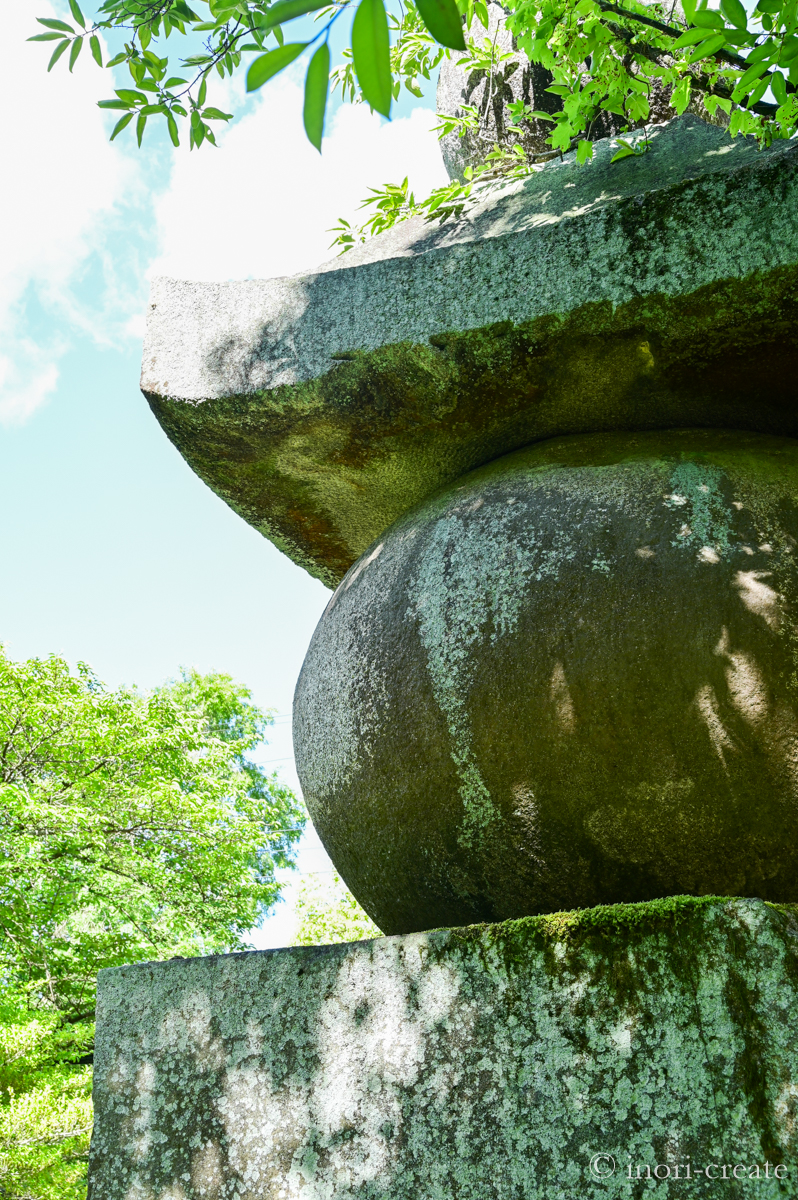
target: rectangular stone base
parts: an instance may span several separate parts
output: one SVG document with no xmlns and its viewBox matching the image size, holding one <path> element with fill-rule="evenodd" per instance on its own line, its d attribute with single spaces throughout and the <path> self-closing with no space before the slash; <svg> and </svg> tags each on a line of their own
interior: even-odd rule
<svg viewBox="0 0 798 1200">
<path fill-rule="evenodd" d="M 96 1112 L 88 1190 L 91 1200 L 538 1200 L 629 1197 L 798 1197 L 798 921 L 795 909 L 750 900 L 674 899 L 328 947 L 290 949 L 138 965 L 105 971 L 100 976 L 94 1092 Z"/>
</svg>

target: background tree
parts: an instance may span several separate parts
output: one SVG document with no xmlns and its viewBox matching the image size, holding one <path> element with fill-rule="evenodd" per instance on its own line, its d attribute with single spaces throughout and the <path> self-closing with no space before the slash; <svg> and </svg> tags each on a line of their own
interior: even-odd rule
<svg viewBox="0 0 798 1200">
<path fill-rule="evenodd" d="M 289 866 L 306 816 L 293 794 L 252 760 L 271 718 L 252 704 L 249 691 L 225 675 L 190 672 L 148 694 L 129 688 L 108 691 L 83 664 L 74 674 L 60 657 L 11 662 L 0 649 L 0 1196 L 68 1200 L 85 1195 L 85 1163 L 91 1119 L 90 1069 L 97 970 L 122 963 L 245 949 L 247 935 L 280 894 L 274 868 Z"/>
<path fill-rule="evenodd" d="M 305 876 L 302 880 L 298 892 L 296 907 L 299 923 L 293 943 L 299 945 L 315 945 L 339 943 L 383 937 L 382 932 L 368 916 L 336 872 Z"/>
</svg>

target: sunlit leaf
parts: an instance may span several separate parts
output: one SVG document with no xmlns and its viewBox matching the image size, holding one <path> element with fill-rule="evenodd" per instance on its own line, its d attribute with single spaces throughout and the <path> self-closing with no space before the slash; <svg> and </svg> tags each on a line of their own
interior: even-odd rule
<svg viewBox="0 0 798 1200">
<path fill-rule="evenodd" d="M 265 12 L 265 23 L 260 27 L 268 28 L 329 6 L 331 0 L 279 0 Z"/>
<path fill-rule="evenodd" d="M 416 0 L 416 6 L 428 30 L 440 44 L 452 49 L 465 51 L 466 47 L 463 34 L 463 26 L 455 0 Z"/>
<path fill-rule="evenodd" d="M 253 61 L 248 70 L 246 80 L 246 88 L 248 92 L 256 90 L 296 59 L 307 47 L 308 43 L 288 43 L 269 52 L 259 57 Z"/>
<path fill-rule="evenodd" d="M 325 41 L 313 55 L 309 63 L 305 86 L 303 113 L 304 126 L 309 141 L 321 152 L 324 122 L 329 87 L 330 53 L 328 45 Z"/>
<path fill-rule="evenodd" d="M 69 6 L 73 17 L 80 26 L 85 29 L 85 20 L 78 4 L 76 0 L 69 0 Z"/>
<path fill-rule="evenodd" d="M 69 71 L 71 73 L 79 55 L 83 45 L 83 38 L 76 38 L 72 43 L 69 60 Z"/>
<path fill-rule="evenodd" d="M 48 64 L 47 71 L 49 72 L 70 44 L 70 40 L 63 40 L 55 49 Z"/>
<path fill-rule="evenodd" d="M 147 120 L 147 115 L 139 114 L 136 125 L 136 135 L 139 148 L 141 147 L 144 132 Z"/>
<path fill-rule="evenodd" d="M 365 99 L 376 111 L 387 117 L 390 113 L 392 94 L 392 79 L 390 65 L 390 44 L 388 23 L 383 0 L 361 0 L 352 23 L 352 48 L 355 72 Z"/>
<path fill-rule="evenodd" d="M 133 118 L 134 114 L 129 112 L 118 121 L 113 130 L 110 140 L 113 141 L 118 134 L 128 125 Z"/>
<path fill-rule="evenodd" d="M 707 29 L 694 27 L 689 29 L 678 38 L 671 44 L 671 49 L 677 49 L 697 44 L 707 38 Z"/>
<path fill-rule="evenodd" d="M 724 47 L 726 43 L 726 39 L 724 33 L 717 33 L 698 45 L 694 51 L 687 57 L 686 61 L 690 64 L 711 56 Z"/>
<path fill-rule="evenodd" d="M 90 49 L 95 62 L 102 68 L 102 59 L 101 46 L 98 38 L 95 34 L 90 37 Z"/>
<path fill-rule="evenodd" d="M 743 29 L 747 29 L 747 14 L 741 0 L 721 0 L 720 8 L 727 21 L 738 28 Z"/>
<path fill-rule="evenodd" d="M 49 19 L 37 18 L 38 23 L 39 23 L 50 29 L 74 35 L 75 31 L 71 26 L 62 21 L 54 19 Z"/>
</svg>

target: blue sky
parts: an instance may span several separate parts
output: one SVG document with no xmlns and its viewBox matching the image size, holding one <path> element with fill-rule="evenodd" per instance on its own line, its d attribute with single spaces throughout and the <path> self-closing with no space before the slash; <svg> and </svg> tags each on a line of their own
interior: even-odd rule
<svg viewBox="0 0 798 1200">
<path fill-rule="evenodd" d="M 45 47 L 25 44 L 37 16 L 69 16 L 63 9 L 33 0 L 27 6 L 12 6 L 10 36 L 20 42 L 8 59 L 6 87 L 16 106 L 5 137 L 6 173 L 0 228 L 0 487 L 4 519 L 0 526 L 0 638 L 14 658 L 57 652 L 89 663 L 107 684 L 155 685 L 185 666 L 228 671 L 251 687 L 258 704 L 279 714 L 264 758 L 296 786 L 290 739 L 290 704 L 303 653 L 330 594 L 235 515 L 197 479 L 162 434 L 138 388 L 143 314 L 151 275 L 215 279 L 289 275 L 329 258 L 329 229 L 341 215 L 351 220 L 368 187 L 409 177 L 419 195 L 446 180 L 433 132 L 434 91 L 422 102 L 403 101 L 390 125 L 362 109 L 333 105 L 321 159 L 301 133 L 301 66 L 247 99 L 240 84 L 221 85 L 208 101 L 237 114 L 216 151 L 172 152 L 162 135 L 148 133 L 142 152 L 124 135 L 110 146 L 106 138 L 113 123 L 93 103 L 112 94 L 108 76 L 82 55 L 70 79 L 63 61 L 47 76 Z M 293 925 L 290 894 L 256 939 L 261 946 L 285 943 Z M 304 840 L 299 863 L 304 872 L 330 869 L 318 839 L 311 833 Z"/>
</svg>

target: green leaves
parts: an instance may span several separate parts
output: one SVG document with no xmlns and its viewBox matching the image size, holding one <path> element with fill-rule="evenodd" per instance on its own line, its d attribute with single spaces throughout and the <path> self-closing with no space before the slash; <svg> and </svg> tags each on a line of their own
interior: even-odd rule
<svg viewBox="0 0 798 1200">
<path fill-rule="evenodd" d="M 65 40 L 60 42 L 54 51 L 48 65 L 47 70 L 49 72 L 70 44 L 69 40 Z"/>
<path fill-rule="evenodd" d="M 261 56 L 253 61 L 248 70 L 246 80 L 246 90 L 250 92 L 258 89 L 267 81 L 293 62 L 306 48 L 309 43 L 288 43 Z"/>
<path fill-rule="evenodd" d="M 76 0 L 69 0 L 69 6 L 73 17 L 80 26 L 85 29 L 85 21 L 80 8 Z"/>
<path fill-rule="evenodd" d="M 39 23 L 50 29 L 67 33 L 70 35 L 75 35 L 75 30 L 70 26 L 62 21 L 54 19 L 47 19 L 37 18 L 38 23 Z"/>
<path fill-rule="evenodd" d="M 741 0 L 721 0 L 720 7 L 722 13 L 728 22 L 732 25 L 740 29 L 747 29 L 747 14 Z"/>
<path fill-rule="evenodd" d="M 303 15 L 329 6 L 331 0 L 276 0 L 278 1 L 266 10 L 263 28 L 268 28 L 279 25 Z"/>
<path fill-rule="evenodd" d="M 132 120 L 134 115 L 132 112 L 127 112 L 116 124 L 109 140 L 113 141 L 116 137 Z M 112 102 L 105 102 L 105 106 L 108 107 Z M 99 105 L 103 107 L 103 102 Z"/>
<path fill-rule="evenodd" d="M 96 35 L 92 35 L 90 38 L 90 49 L 93 57 L 98 66 L 102 67 L 102 56 L 100 42 Z"/>
<path fill-rule="evenodd" d="M 372 108 L 386 117 L 390 115 L 392 95 L 392 77 L 390 63 L 390 43 L 387 18 L 383 0 L 361 0 L 352 23 L 352 48 L 355 72 L 363 95 Z"/>
<path fill-rule="evenodd" d="M 706 40 L 701 42 L 691 54 L 687 56 L 686 62 L 691 64 L 705 58 L 710 57 L 725 46 L 726 40 L 724 33 L 718 33 L 713 35 Z"/>
<path fill-rule="evenodd" d="M 306 77 L 304 98 L 303 115 L 304 128 L 311 143 L 320 153 L 329 85 L 330 53 L 328 45 L 325 41 L 317 50 L 311 59 Z"/>
<path fill-rule="evenodd" d="M 466 46 L 463 33 L 463 26 L 459 11 L 454 0 L 416 0 L 416 5 L 424 23 L 431 34 L 440 44 L 455 50 L 466 51 Z"/>
<path fill-rule="evenodd" d="M 72 43 L 69 60 L 69 71 L 71 73 L 79 55 L 83 45 L 83 38 L 76 38 Z"/>
</svg>

